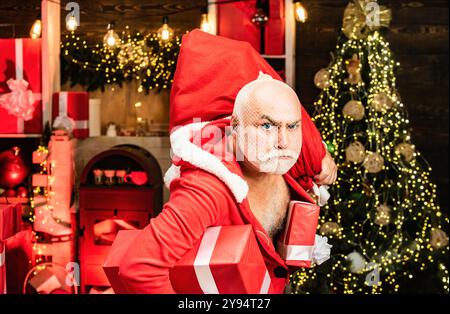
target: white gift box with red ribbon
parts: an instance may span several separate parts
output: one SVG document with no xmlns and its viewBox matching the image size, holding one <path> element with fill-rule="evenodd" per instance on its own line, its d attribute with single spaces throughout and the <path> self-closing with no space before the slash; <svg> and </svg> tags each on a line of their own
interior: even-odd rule
<svg viewBox="0 0 450 314">
<path fill-rule="evenodd" d="M 36 134 L 42 132 L 42 100 L 41 55 L 41 39 L 19 38 L 14 39 L 0 39 L 0 104 L 0 134 L 14 133 L 31 133 Z M 10 102 L 18 103 L 20 97 L 23 103 L 25 95 L 32 108 L 28 110 L 28 114 L 24 115 L 22 111 L 17 108 L 17 114 L 12 114 L 7 108 L 11 109 Z M 11 85 L 21 89 L 25 90 L 10 90 Z"/>
<path fill-rule="evenodd" d="M 316 235 L 320 208 L 317 204 L 300 201 L 291 201 L 289 205 L 287 221 L 286 226 L 278 242 L 278 252 L 285 261 L 287 265 L 292 266 L 310 268 L 313 262 L 316 264 L 321 264 L 329 258 L 331 246 L 327 242 L 327 238 L 322 236 Z"/>
<path fill-rule="evenodd" d="M 52 117 L 54 124 L 58 118 L 61 121 L 66 118 L 71 124 L 70 128 L 73 129 L 73 137 L 80 139 L 87 138 L 89 135 L 89 94 L 86 92 L 62 91 L 53 94 L 53 98 Z"/>
</svg>

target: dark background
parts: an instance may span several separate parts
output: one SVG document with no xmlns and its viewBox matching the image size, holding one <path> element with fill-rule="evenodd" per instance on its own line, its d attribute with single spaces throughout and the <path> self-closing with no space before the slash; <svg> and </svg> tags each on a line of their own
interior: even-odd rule
<svg viewBox="0 0 450 314">
<path fill-rule="evenodd" d="M 449 5 L 448 0 L 425 0 L 419 1 L 394 0 L 379 2 L 390 6 L 393 18 L 388 36 L 396 61 L 400 62 L 400 67 L 397 73 L 397 82 L 400 94 L 409 114 L 410 122 L 413 129 L 412 141 L 429 162 L 432 168 L 432 179 L 438 186 L 438 194 L 442 208 L 448 211 L 449 201 L 448 195 L 449 185 L 449 148 L 448 144 L 449 128 L 448 110 L 449 112 L 448 37 Z M 160 27 L 162 15 L 169 15 L 169 23 L 178 34 L 199 26 L 200 18 L 200 8 L 206 4 L 206 0 L 154 0 L 150 1 L 128 0 L 77 0 L 81 8 L 81 25 L 77 32 L 102 39 L 109 21 L 115 20 L 119 30 L 128 24 L 132 30 L 155 30 Z M 322 67 L 327 66 L 330 60 L 330 52 L 334 51 L 344 9 L 348 1 L 344 0 L 304 0 L 303 2 L 310 16 L 306 24 L 297 24 L 296 45 L 296 88 L 302 102 L 311 114 L 313 110 L 313 103 L 319 93 L 313 82 L 314 74 Z M 0 0 L 0 37 L 28 37 L 29 28 L 40 11 L 40 0 Z M 66 34 L 64 22 L 62 23 L 62 35 Z M 62 7 L 62 18 L 66 12 Z"/>
</svg>

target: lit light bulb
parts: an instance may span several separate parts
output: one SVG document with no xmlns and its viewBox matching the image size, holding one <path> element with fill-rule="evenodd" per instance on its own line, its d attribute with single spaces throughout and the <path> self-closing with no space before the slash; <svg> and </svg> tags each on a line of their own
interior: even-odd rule
<svg viewBox="0 0 450 314">
<path fill-rule="evenodd" d="M 166 41 L 170 40 L 171 39 L 173 35 L 173 31 L 168 25 L 168 18 L 169 17 L 165 16 L 163 18 L 163 25 L 158 30 L 158 36 L 161 40 Z"/>
<path fill-rule="evenodd" d="M 74 15 L 70 15 L 66 20 L 66 29 L 69 31 L 75 31 L 79 25 L 78 26 L 78 22 L 75 16 Z"/>
<path fill-rule="evenodd" d="M 41 36 L 42 28 L 42 23 L 39 17 L 38 19 L 36 19 L 32 26 L 30 30 L 30 37 L 34 39 L 38 38 Z"/>
<path fill-rule="evenodd" d="M 294 4 L 295 16 L 296 20 L 303 23 L 306 22 L 307 18 L 308 18 L 308 14 L 306 10 L 300 1 L 296 1 Z"/>
<path fill-rule="evenodd" d="M 120 41 L 120 39 L 116 32 L 114 31 L 114 27 L 115 23 L 113 22 L 111 22 L 108 26 L 108 30 L 103 40 L 105 46 L 109 48 L 115 48 L 118 44 Z"/>
<path fill-rule="evenodd" d="M 202 31 L 207 32 L 211 31 L 210 30 L 210 25 L 208 19 L 208 15 L 206 14 L 202 14 L 201 19 L 201 23 L 200 27 Z"/>
</svg>

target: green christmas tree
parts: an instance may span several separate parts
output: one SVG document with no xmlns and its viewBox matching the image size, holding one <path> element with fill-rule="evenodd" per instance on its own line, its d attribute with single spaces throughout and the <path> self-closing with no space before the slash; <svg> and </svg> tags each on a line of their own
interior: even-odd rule
<svg viewBox="0 0 450 314">
<path fill-rule="evenodd" d="M 395 69 L 399 64 L 394 61 L 389 45 L 384 36 L 391 17 L 390 10 L 372 1 L 351 1 L 345 10 L 342 30 L 333 59 L 328 67 L 319 71 L 314 78 L 316 86 L 322 89 L 316 104 L 313 119 L 338 167 L 338 181 L 328 189 L 332 197 L 322 209 L 317 233 L 327 236 L 333 246 L 331 260 L 310 269 L 300 269 L 291 276 L 293 293 L 449 293 L 448 269 L 449 265 L 448 226 L 448 216 L 441 211 L 436 199 L 436 185 L 430 182 L 431 167 L 411 142 L 411 132 L 407 112 L 396 89 Z"/>
</svg>

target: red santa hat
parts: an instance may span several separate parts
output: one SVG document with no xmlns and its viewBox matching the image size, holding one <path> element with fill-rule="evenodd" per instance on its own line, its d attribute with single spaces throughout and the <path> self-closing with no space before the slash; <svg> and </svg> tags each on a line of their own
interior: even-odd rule
<svg viewBox="0 0 450 314">
<path fill-rule="evenodd" d="M 193 122 L 194 118 L 204 121 L 210 121 L 231 115 L 233 110 L 235 98 L 240 89 L 246 84 L 256 79 L 260 70 L 275 79 L 282 80 L 275 70 L 269 65 L 249 43 L 214 35 L 196 29 L 183 36 L 170 96 L 170 131 L 176 126 L 182 126 Z"/>
</svg>

